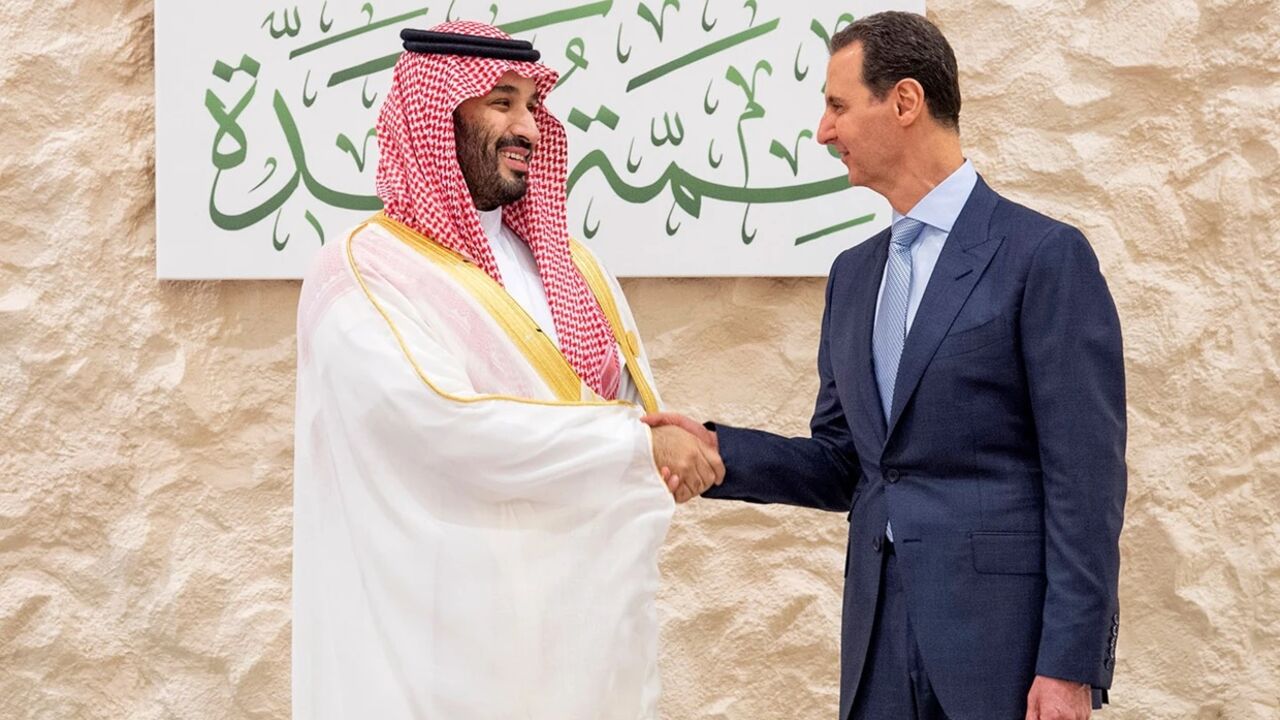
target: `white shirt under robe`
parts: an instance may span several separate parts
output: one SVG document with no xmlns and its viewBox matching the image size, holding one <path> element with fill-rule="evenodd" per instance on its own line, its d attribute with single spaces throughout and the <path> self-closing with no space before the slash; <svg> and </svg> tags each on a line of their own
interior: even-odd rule
<svg viewBox="0 0 1280 720">
<path fill-rule="evenodd" d="M 502 208 L 489 211 L 477 211 L 481 226 L 488 239 L 505 289 L 551 339 L 558 347 L 559 341 L 546 293 L 532 250 L 519 236 L 502 222 Z M 626 368 L 625 358 L 618 356 L 620 372 L 619 396 L 625 398 L 633 396 L 635 391 Z"/>
<path fill-rule="evenodd" d="M 646 720 L 657 718 L 657 557 L 675 506 L 652 461 L 650 437 L 632 383 L 624 383 L 625 403 L 569 402 L 558 399 L 496 319 L 449 275 L 380 226 L 372 224 L 323 249 L 304 281 L 299 309 L 294 521 L 293 717 L 297 720 Z M 625 327 L 634 332 L 634 322 L 616 282 L 609 278 Z M 636 364 L 650 377 L 642 348 Z M 516 276 L 499 262 L 507 285 Z"/>
<path fill-rule="evenodd" d="M 480 224 L 487 237 L 506 290 L 530 315 L 558 346 L 559 342 L 544 286 L 532 251 L 527 244 L 502 222 L 502 208 L 489 211 L 477 211 Z"/>
</svg>

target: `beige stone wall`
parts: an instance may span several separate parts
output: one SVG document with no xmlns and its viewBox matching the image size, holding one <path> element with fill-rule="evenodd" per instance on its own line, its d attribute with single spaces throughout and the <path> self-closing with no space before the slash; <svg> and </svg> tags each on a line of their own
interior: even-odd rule
<svg viewBox="0 0 1280 720">
<path fill-rule="evenodd" d="M 154 280 L 153 61 L 151 3 L 7 0 L 0 4 L 0 494 L 0 718 L 280 718 L 288 715 L 291 439 L 296 283 L 160 283 Z M 1280 718 L 1280 322 L 1280 73 L 1280 20 L 1273 0 L 935 0 L 929 13 L 953 39 L 963 70 L 965 145 L 979 169 L 1004 194 L 1083 227 L 1097 249 L 1124 318 L 1130 390 L 1130 493 L 1123 547 L 1123 622 L 1111 719 Z M 702 501 L 680 510 L 663 562 L 665 718 L 833 718 L 844 517 Z M 668 400 L 700 416 L 802 433 L 815 387 L 813 361 L 822 297 L 821 280 L 627 281 Z"/>
</svg>

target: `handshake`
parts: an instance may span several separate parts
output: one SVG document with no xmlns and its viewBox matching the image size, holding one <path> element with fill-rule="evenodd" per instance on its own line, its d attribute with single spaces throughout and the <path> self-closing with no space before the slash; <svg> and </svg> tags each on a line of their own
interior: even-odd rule
<svg viewBox="0 0 1280 720">
<path fill-rule="evenodd" d="M 725 467 L 718 451 L 718 441 L 715 433 L 688 417 L 677 413 L 662 412 L 646 415 L 640 420 L 652 428 L 652 444 L 654 461 L 664 481 L 678 503 L 684 503 L 723 481 L 725 474 Z"/>
</svg>

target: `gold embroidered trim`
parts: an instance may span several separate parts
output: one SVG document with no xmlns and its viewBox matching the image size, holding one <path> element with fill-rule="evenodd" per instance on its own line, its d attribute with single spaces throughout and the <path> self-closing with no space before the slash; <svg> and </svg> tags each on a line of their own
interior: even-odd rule
<svg viewBox="0 0 1280 720">
<path fill-rule="evenodd" d="M 606 276 L 589 251 L 575 240 L 571 239 L 570 244 L 573 259 L 600 305 L 611 327 L 626 360 L 626 365 L 640 396 L 642 404 L 646 412 L 653 413 L 659 410 L 656 396 L 642 370 L 638 359 L 640 347 L 638 339 L 634 332 L 627 330 L 623 324 L 620 312 Z"/>
<path fill-rule="evenodd" d="M 506 333 L 557 398 L 562 401 L 581 401 L 586 392 L 591 398 L 595 394 L 587 388 L 555 344 L 506 290 L 485 272 L 459 254 L 432 241 L 414 230 L 380 212 L 372 220 L 446 272 L 475 298 Z"/>
<path fill-rule="evenodd" d="M 453 401 L 467 403 L 483 401 L 502 400 L 542 406 L 591 406 L 634 405 L 626 401 L 582 400 L 580 392 L 584 385 L 549 339 L 539 333 L 555 351 L 560 361 L 572 376 L 577 389 L 568 399 L 549 401 L 495 394 L 468 396 L 460 396 L 444 391 L 432 382 L 416 361 L 390 315 L 374 296 L 367 284 L 354 257 L 353 240 L 369 223 L 376 223 L 396 234 L 397 238 L 404 240 L 425 257 L 447 268 L 459 263 L 466 264 L 465 258 L 435 244 L 408 228 L 409 237 L 403 237 L 395 231 L 394 221 L 380 213 L 360 225 L 347 237 L 346 254 L 354 276 L 366 297 L 387 324 L 406 358 L 422 382 L 435 393 Z M 433 248 L 453 256 L 454 260 L 442 262 L 444 258 L 438 253 L 423 252 L 428 248 Z M 470 265 L 495 287 L 501 288 L 478 268 Z M 472 288 L 471 283 L 456 275 L 465 287 Z M 423 243 L 407 242 L 409 238 L 422 238 Z M 534 322 L 517 305 L 527 322 Z M 501 294 L 511 300 L 504 290 Z M 555 391 L 557 386 L 548 383 Z M 557 397 L 565 397 L 557 391 Z M 511 332 L 504 324 L 504 330 Z M 542 369 L 535 363 L 536 368 Z"/>
</svg>

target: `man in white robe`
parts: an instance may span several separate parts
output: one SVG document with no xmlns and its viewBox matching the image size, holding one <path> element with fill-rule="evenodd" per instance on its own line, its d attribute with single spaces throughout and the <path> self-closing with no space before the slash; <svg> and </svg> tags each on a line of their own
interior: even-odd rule
<svg viewBox="0 0 1280 720">
<path fill-rule="evenodd" d="M 563 128 L 539 103 L 557 79 L 529 46 L 477 22 L 451 22 L 427 32 L 410 30 L 379 120 L 378 192 L 386 209 L 320 253 L 305 280 L 299 305 L 294 525 L 293 715 L 296 720 L 648 720 L 657 717 L 657 556 L 675 505 L 724 475 L 718 456 L 678 427 L 649 429 L 638 418 L 660 406 L 633 318 L 618 285 L 584 248 L 568 240 L 564 215 L 565 143 Z M 690 484 L 666 485 L 663 472 Z"/>
</svg>

